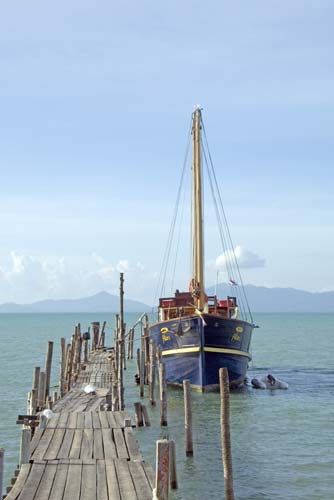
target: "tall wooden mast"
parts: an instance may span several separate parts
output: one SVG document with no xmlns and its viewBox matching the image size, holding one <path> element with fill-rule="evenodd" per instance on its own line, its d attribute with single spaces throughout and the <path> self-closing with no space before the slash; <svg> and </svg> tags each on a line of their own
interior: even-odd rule
<svg viewBox="0 0 334 500">
<path fill-rule="evenodd" d="M 192 288 L 195 299 L 195 303 L 198 309 L 203 310 L 205 306 L 204 264 L 204 253 L 203 230 L 202 195 L 202 179 L 201 156 L 201 111 L 198 107 L 193 113 L 192 122 L 193 150 L 193 160 L 192 164 L 193 176 L 193 223 L 194 227 L 193 254 L 193 273 Z"/>
</svg>

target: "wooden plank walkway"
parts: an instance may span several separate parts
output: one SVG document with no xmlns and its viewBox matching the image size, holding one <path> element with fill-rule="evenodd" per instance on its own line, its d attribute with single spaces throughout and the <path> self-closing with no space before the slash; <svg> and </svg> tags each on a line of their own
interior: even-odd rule
<svg viewBox="0 0 334 500">
<path fill-rule="evenodd" d="M 112 383 L 113 374 L 110 353 L 98 351 L 92 353 L 88 361 L 79 373 L 75 386 L 62 398 L 57 401 L 53 408 L 54 415 L 48 421 L 45 429 L 36 429 L 30 445 L 30 462 L 22 465 L 17 480 L 5 500 L 152 500 L 153 470 L 143 459 L 132 428 L 130 415 L 125 411 L 102 411 L 106 406 L 106 396 Z M 88 383 L 96 386 L 96 394 L 86 394 L 83 389 Z"/>
</svg>

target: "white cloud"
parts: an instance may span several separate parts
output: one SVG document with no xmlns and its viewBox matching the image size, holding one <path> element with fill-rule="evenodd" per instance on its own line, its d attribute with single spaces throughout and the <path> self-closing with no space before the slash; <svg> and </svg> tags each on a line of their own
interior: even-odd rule
<svg viewBox="0 0 334 500">
<path fill-rule="evenodd" d="M 249 269 L 254 268 L 265 267 L 265 259 L 261 257 L 255 253 L 240 246 L 236 246 L 234 250 L 234 254 L 237 260 L 238 264 L 240 268 Z M 234 257 L 232 251 L 227 251 L 217 257 L 215 263 L 217 269 L 225 269 L 227 265 L 234 265 Z"/>
<path fill-rule="evenodd" d="M 13 301 L 18 303 L 31 302 L 48 298 L 71 298 L 87 296 L 105 290 L 118 295 L 119 288 L 119 272 L 124 272 L 125 284 L 126 297 L 149 302 L 153 299 L 155 285 L 154 274 L 147 271 L 141 262 L 132 263 L 126 259 L 120 259 L 115 265 L 94 252 L 87 256 L 75 257 L 53 256 L 35 256 L 20 252 L 12 251 L 7 262 L 0 262 L 0 303 Z"/>
</svg>

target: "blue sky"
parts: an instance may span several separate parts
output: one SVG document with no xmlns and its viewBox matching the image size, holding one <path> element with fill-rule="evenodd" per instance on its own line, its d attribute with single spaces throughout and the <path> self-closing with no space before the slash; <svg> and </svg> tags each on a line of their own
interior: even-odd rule
<svg viewBox="0 0 334 500">
<path fill-rule="evenodd" d="M 150 302 L 154 293 L 171 217 L 187 139 L 190 115 L 196 103 L 202 106 L 211 149 L 235 244 L 240 247 L 241 265 L 252 254 L 255 262 L 244 266 L 244 282 L 270 286 L 289 286 L 315 291 L 334 289 L 333 173 L 334 87 L 333 48 L 334 3 L 329 1 L 175 2 L 89 1 L 27 2 L 13 0 L 0 8 L 0 301 L 31 301 L 47 297 L 79 297 L 105 289 L 117 291 L 117 271 L 125 270 L 128 296 Z M 208 237 L 206 252 L 209 285 L 215 279 L 211 263 L 221 253 L 214 230 L 214 221 L 207 217 Z M 181 264 L 178 286 L 187 287 L 188 278 Z"/>
</svg>

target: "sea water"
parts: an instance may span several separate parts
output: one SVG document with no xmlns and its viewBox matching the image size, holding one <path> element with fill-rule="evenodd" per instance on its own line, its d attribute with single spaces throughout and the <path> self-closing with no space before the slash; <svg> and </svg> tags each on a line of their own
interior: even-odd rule
<svg viewBox="0 0 334 500">
<path fill-rule="evenodd" d="M 300 499 L 311 500 L 326 500 L 334 497 L 334 315 L 296 314 L 255 314 L 255 321 L 261 326 L 253 332 L 252 351 L 253 356 L 248 375 L 249 379 L 271 373 L 290 384 L 287 391 L 254 390 L 249 386 L 243 390 L 231 392 L 231 431 L 235 495 L 237 499 L 252 500 Z M 0 314 L 0 447 L 5 448 L 5 485 L 9 482 L 18 461 L 20 428 L 15 422 L 18 414 L 26 413 L 27 392 L 31 389 L 33 366 L 44 366 L 47 341 L 54 340 L 54 359 L 52 373 L 52 384 L 57 385 L 59 377 L 59 354 L 60 336 L 70 339 L 75 323 L 80 322 L 83 330 L 93 321 L 107 320 L 106 343 L 112 343 L 114 315 L 99 314 Z M 223 499 L 224 491 L 220 438 L 220 407 L 219 394 L 193 394 L 193 413 L 194 458 L 185 457 L 183 397 L 182 390 L 168 388 L 168 427 L 161 429 L 159 425 L 159 404 L 153 409 L 145 397 L 153 426 L 135 430 L 145 460 L 154 465 L 156 439 L 167 437 L 176 440 L 179 489 L 171 494 L 171 500 Z M 127 409 L 133 414 L 133 403 L 139 400 L 139 388 L 134 383 L 136 360 L 128 362 L 125 374 L 125 400 Z M 132 326 L 139 315 L 131 314 L 125 316 L 127 325 Z"/>
</svg>

